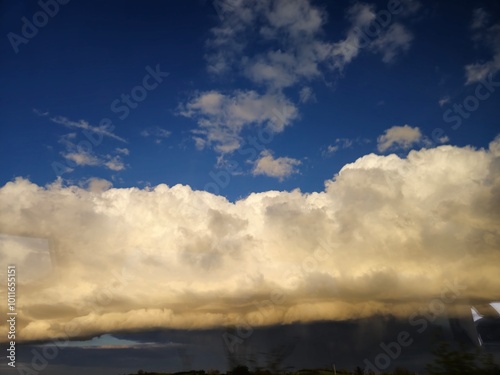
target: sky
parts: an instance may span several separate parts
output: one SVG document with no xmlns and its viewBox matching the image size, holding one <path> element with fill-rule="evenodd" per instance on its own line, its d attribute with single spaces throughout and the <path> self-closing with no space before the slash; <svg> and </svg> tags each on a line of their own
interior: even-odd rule
<svg viewBox="0 0 500 375">
<path fill-rule="evenodd" d="M 123 1 L 115 2 L 54 0 L 28 1 L 0 1 L 0 135 L 4 141 L 0 150 L 0 275 L 6 279 L 6 264 L 15 264 L 18 272 L 18 365 L 32 366 L 33 351 L 57 347 L 52 340 L 66 338 L 65 349 L 46 362 L 52 373 L 123 372 L 150 369 L 226 368 L 237 360 L 248 361 L 262 344 L 272 358 L 282 347 L 290 366 L 310 366 L 306 347 L 326 342 L 321 332 L 332 331 L 344 340 L 328 339 L 333 351 L 344 352 L 345 366 L 354 366 L 376 356 L 380 340 L 392 340 L 404 326 L 436 304 L 445 306 L 447 316 L 461 317 L 474 305 L 482 308 L 499 299 L 500 195 L 500 4 L 495 1 L 451 1 L 397 0 L 386 1 L 250 0 Z M 413 363 L 424 342 L 410 346 L 406 363 Z M 318 363 L 330 365 L 329 353 L 318 350 Z M 6 343 L 7 327 L 2 325 L 0 341 Z M 374 340 L 356 340 L 368 331 Z"/>
</svg>

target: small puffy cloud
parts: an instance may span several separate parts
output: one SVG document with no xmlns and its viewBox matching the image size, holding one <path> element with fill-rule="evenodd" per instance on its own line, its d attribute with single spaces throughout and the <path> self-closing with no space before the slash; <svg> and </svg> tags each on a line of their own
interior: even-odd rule
<svg viewBox="0 0 500 375">
<path fill-rule="evenodd" d="M 274 158 L 271 152 L 267 150 L 263 150 L 258 159 L 255 161 L 253 171 L 252 170 L 253 175 L 263 175 L 277 178 L 281 181 L 285 178 L 293 174 L 298 172 L 296 166 L 301 164 L 300 160 L 292 158 L 286 157 L 282 157 Z"/>
<path fill-rule="evenodd" d="M 108 154 L 103 157 L 101 157 L 95 154 L 83 151 L 74 152 L 62 153 L 62 156 L 66 159 L 72 162 L 78 166 L 102 166 L 108 169 L 115 171 L 120 171 L 125 169 L 125 165 L 119 155 L 112 156 Z"/>
<path fill-rule="evenodd" d="M 127 155 L 129 155 L 129 150 L 126 148 L 116 148 L 115 151 L 120 154 Z"/>
<path fill-rule="evenodd" d="M 393 22 L 390 26 L 380 27 L 375 35 L 371 32 L 365 31 L 377 21 L 377 12 L 374 5 L 359 3 L 355 3 L 348 9 L 346 17 L 351 24 L 344 39 L 333 44 L 332 47 L 333 66 L 340 71 L 355 58 L 359 55 L 364 48 L 369 51 L 382 54 L 382 61 L 386 63 L 392 62 L 400 53 L 408 50 L 414 37 L 401 22 Z M 420 7 L 419 3 L 414 1 L 406 1 L 401 4 L 401 9 L 400 16 L 406 16 L 415 13 Z"/>
<path fill-rule="evenodd" d="M 120 171 L 125 169 L 125 165 L 119 155 L 112 156 L 107 154 L 106 159 L 108 160 L 102 161 L 103 165 L 109 169 L 115 171 Z"/>
<path fill-rule="evenodd" d="M 68 162 L 66 163 L 73 167 L 79 166 L 82 167 L 86 166 L 103 167 L 115 171 L 119 171 L 125 169 L 125 166 L 120 155 L 103 154 L 99 154 L 91 148 L 84 147 L 74 142 L 77 137 L 77 133 L 70 133 L 60 137 L 59 141 L 66 149 L 60 153 Z M 128 155 L 128 148 L 116 148 L 115 150 L 116 154 Z M 65 169 L 64 173 L 73 171 L 73 169 Z"/>
<path fill-rule="evenodd" d="M 313 90 L 309 87 L 306 86 L 301 89 L 299 93 L 299 99 L 300 103 L 306 103 L 312 101 L 316 101 L 316 97 Z"/>
<path fill-rule="evenodd" d="M 35 108 L 33 108 L 33 111 L 37 116 L 44 117 L 48 116 L 50 113 L 47 111 L 41 111 Z"/>
<path fill-rule="evenodd" d="M 154 126 L 156 127 L 149 127 L 141 131 L 140 135 L 144 137 L 167 138 L 171 135 L 171 131 L 169 131 L 158 126 Z"/>
<path fill-rule="evenodd" d="M 370 46 L 372 49 L 382 54 L 382 61 L 386 63 L 392 62 L 401 52 L 406 51 L 410 48 L 411 41 L 414 39 L 412 35 L 401 23 L 395 23 L 389 27 L 389 29 L 378 38 L 373 41 Z"/>
<path fill-rule="evenodd" d="M 466 73 L 466 85 L 476 83 L 486 78 L 491 75 L 495 75 L 500 69 L 500 53 L 496 53 L 493 60 L 489 61 L 485 63 L 480 63 L 470 64 L 465 67 Z"/>
<path fill-rule="evenodd" d="M 422 5 L 419 0 L 400 0 L 401 4 L 401 11 L 400 15 L 404 16 L 408 16 L 412 15 L 416 13 L 421 9 Z"/>
<path fill-rule="evenodd" d="M 206 139 L 205 139 L 201 137 L 194 136 L 193 139 L 195 143 L 195 147 L 199 150 L 203 150 L 205 147 L 207 143 Z"/>
<path fill-rule="evenodd" d="M 316 34 L 321 28 L 325 20 L 326 15 L 321 8 L 313 6 L 310 1 L 302 0 L 289 1 L 283 0 L 278 0 L 264 6 L 264 13 L 268 21 L 270 26 L 277 30 L 282 30 L 294 37 L 300 37 L 306 35 Z"/>
<path fill-rule="evenodd" d="M 336 69 L 342 71 L 346 65 L 352 61 L 361 52 L 362 46 L 362 30 L 369 25 L 376 18 L 375 7 L 372 5 L 356 3 L 347 10 L 346 18 L 350 21 L 351 25 L 344 40 L 339 41 L 333 44 L 332 48 L 333 64 Z"/>
<path fill-rule="evenodd" d="M 438 141 L 439 143 L 443 144 L 449 142 L 449 137 L 447 136 L 443 136 L 439 138 Z"/>
<path fill-rule="evenodd" d="M 326 153 L 327 155 L 331 155 L 337 151 L 338 151 L 339 147 L 338 145 L 328 145 L 327 150 L 326 148 Z"/>
<path fill-rule="evenodd" d="M 470 26 L 472 30 L 475 30 L 484 28 L 488 23 L 490 17 L 488 13 L 482 8 L 478 8 L 473 11 L 473 18 Z"/>
<path fill-rule="evenodd" d="M 197 148 L 201 149 L 207 145 L 212 146 L 218 153 L 230 153 L 241 147 L 241 133 L 245 127 L 255 127 L 264 126 L 273 133 L 279 133 L 294 120 L 298 117 L 298 111 L 294 104 L 279 93 L 272 94 L 268 93 L 262 95 L 253 90 L 247 91 L 238 90 L 228 95 L 215 91 L 204 92 L 196 94 L 187 104 L 180 105 L 178 113 L 183 116 L 195 119 L 199 125 L 193 132 Z"/>
<path fill-rule="evenodd" d="M 341 148 L 349 148 L 352 146 L 353 142 L 351 139 L 345 138 L 337 138 L 335 141 L 336 144 L 340 145 Z"/>
<path fill-rule="evenodd" d="M 64 158 L 73 162 L 78 166 L 94 166 L 99 165 L 103 162 L 94 154 L 81 150 L 81 151 L 62 153 Z"/>
<path fill-rule="evenodd" d="M 499 164 L 500 142 L 498 137 L 485 149 L 445 146 L 409 152 L 403 159 L 395 155 L 366 155 L 345 166 L 317 192 L 303 193 L 298 190 L 254 193 L 236 202 L 182 185 L 138 188 L 112 188 L 107 181 L 90 181 L 87 187 L 65 186 L 60 180 L 43 187 L 20 177 L 0 187 L 0 258 L 3 264 L 16 263 L 19 273 L 18 316 L 15 339 L 19 342 L 68 337 L 74 338 L 115 332 L 154 328 L 200 329 L 236 325 L 244 321 L 253 326 L 324 320 L 343 320 L 385 314 L 406 319 L 426 303 L 457 286 L 454 305 L 467 311 L 467 306 L 498 300 L 500 256 Z M 267 314 L 261 314 L 255 304 L 278 296 L 279 300 Z M 6 324 L 0 326 L 0 340 L 7 340 Z M 31 271 L 45 267 L 33 283 Z M 7 305 L 1 304 L 0 311 L 5 316 Z M 7 269 L 0 269 L 3 280 Z M 6 294 L 5 282 L 0 288 Z"/>
<path fill-rule="evenodd" d="M 279 51 L 269 51 L 266 55 L 258 57 L 253 61 L 246 62 L 245 75 L 254 82 L 260 84 L 266 84 L 275 87 L 283 88 L 291 86 L 297 82 L 298 78 L 292 71 L 293 66 L 296 62 L 294 56 L 290 53 Z"/>
<path fill-rule="evenodd" d="M 85 182 L 84 186 L 88 191 L 96 193 L 101 193 L 105 191 L 110 189 L 112 187 L 112 183 L 110 181 L 103 179 L 94 177 L 89 179 Z"/>
<path fill-rule="evenodd" d="M 349 148 L 353 145 L 353 140 L 346 138 L 337 138 L 334 143 L 335 144 L 329 145 L 327 147 L 325 151 L 324 149 L 323 156 L 331 156 L 340 149 L 344 149 Z M 359 142 L 359 139 L 354 141 Z"/>
<path fill-rule="evenodd" d="M 444 96 L 446 97 L 442 97 L 438 102 L 439 106 L 442 107 L 450 102 L 450 97 L 448 96 Z"/>
<path fill-rule="evenodd" d="M 413 145 L 418 143 L 423 140 L 423 135 L 418 127 L 412 127 L 408 125 L 402 126 L 394 126 L 386 130 L 384 134 L 378 137 L 377 142 L 377 147 L 380 152 L 384 152 L 392 147 L 395 148 L 409 149 Z"/>
</svg>

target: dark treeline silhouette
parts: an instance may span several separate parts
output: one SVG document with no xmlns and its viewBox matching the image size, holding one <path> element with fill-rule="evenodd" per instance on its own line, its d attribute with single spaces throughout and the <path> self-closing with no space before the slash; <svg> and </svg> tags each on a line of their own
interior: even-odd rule
<svg viewBox="0 0 500 375">
<path fill-rule="evenodd" d="M 500 367 L 495 363 L 491 354 L 477 349 L 468 349 L 463 345 L 452 348 L 448 342 L 444 341 L 439 341 L 435 346 L 432 351 L 434 358 L 433 362 L 426 366 L 426 373 L 430 375 L 500 375 Z M 318 369 L 304 369 L 292 371 L 284 370 L 280 371 L 270 368 L 257 368 L 251 371 L 246 365 L 236 365 L 229 371 L 224 374 L 227 375 L 332 375 L 336 374 L 341 375 L 424 375 L 402 368 L 397 368 L 391 371 L 386 371 L 378 373 L 364 371 L 362 367 L 357 367 L 353 371 L 342 369 L 337 370 L 320 368 Z M 157 372 L 150 372 L 139 370 L 137 373 L 128 375 L 224 375 L 220 370 L 194 370 L 171 373 Z"/>
<path fill-rule="evenodd" d="M 452 349 L 448 343 L 443 341 L 438 344 L 432 351 L 435 357 L 434 362 L 427 366 L 427 370 L 430 375 L 500 375 L 500 367 L 494 363 L 493 357 L 491 353 L 483 352 L 479 350 L 466 350 L 462 344 L 456 349 Z"/>
</svg>

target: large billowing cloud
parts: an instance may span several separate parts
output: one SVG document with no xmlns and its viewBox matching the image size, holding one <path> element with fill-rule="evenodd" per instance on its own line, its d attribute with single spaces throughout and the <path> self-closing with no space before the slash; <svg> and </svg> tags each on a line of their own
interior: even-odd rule
<svg viewBox="0 0 500 375">
<path fill-rule="evenodd" d="M 55 183 L 44 188 L 20 177 L 0 189 L 1 263 L 17 263 L 19 288 L 17 293 L 18 341 L 65 336 L 82 336 L 100 333 L 158 327 L 195 328 L 248 324 L 257 325 L 328 319 L 339 320 L 381 314 L 408 315 L 428 305 L 430 300 L 455 293 L 456 304 L 498 300 L 500 287 L 500 141 L 497 137 L 487 150 L 446 146 L 409 152 L 408 157 L 367 155 L 346 166 L 317 193 L 271 191 L 253 194 L 232 204 L 222 197 L 180 185 L 171 187 L 161 185 L 148 189 L 114 189 L 106 182 L 94 180 L 85 188 Z M 41 255 L 44 246 L 52 252 L 50 271 L 33 280 L 32 271 L 48 265 Z M 32 238 L 47 239 L 45 246 Z M 17 258 L 12 261 L 10 251 L 15 249 Z M 24 251 L 20 239 L 27 238 Z M 5 324 L 0 335 L 6 339 Z"/>
</svg>

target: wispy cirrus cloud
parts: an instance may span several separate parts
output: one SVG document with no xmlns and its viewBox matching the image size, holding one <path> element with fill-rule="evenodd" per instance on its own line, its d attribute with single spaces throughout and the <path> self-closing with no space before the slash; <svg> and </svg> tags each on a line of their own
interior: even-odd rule
<svg viewBox="0 0 500 375">
<path fill-rule="evenodd" d="M 43 117 L 48 116 L 50 113 L 47 111 L 42 111 L 36 108 L 33 108 L 33 113 L 34 113 L 38 116 Z"/>
<path fill-rule="evenodd" d="M 168 138 L 172 133 L 172 132 L 163 128 L 158 126 L 153 126 L 155 127 L 149 127 L 141 131 L 140 134 L 143 137 L 149 137 L 153 138 L 156 144 L 161 144 L 162 140 Z"/>
<path fill-rule="evenodd" d="M 102 167 L 114 171 L 120 171 L 125 169 L 125 163 L 123 162 L 122 155 L 128 155 L 130 151 L 126 148 L 115 148 L 115 150 L 109 153 L 98 153 L 96 150 L 89 146 L 90 142 L 82 143 L 77 142 L 78 135 L 77 132 L 72 132 L 61 136 L 59 139 L 59 143 L 64 146 L 64 151 L 60 152 L 61 156 L 67 161 L 64 172 L 73 172 L 75 167 L 84 167 L 88 166 L 95 167 Z M 80 129 L 88 130 L 96 134 L 100 134 L 104 135 L 104 133 L 93 132 L 89 127 L 85 125 L 82 127 L 69 125 L 69 127 Z M 70 123 L 72 121 L 63 121 L 66 123 Z"/>
<path fill-rule="evenodd" d="M 104 136 L 117 140 L 121 142 L 128 143 L 125 139 L 119 136 L 112 132 L 112 126 L 108 125 L 104 125 L 94 126 L 88 122 L 84 120 L 74 121 L 67 118 L 63 116 L 56 116 L 51 118 L 52 122 L 59 124 L 71 129 L 79 129 L 87 131 Z"/>
</svg>

